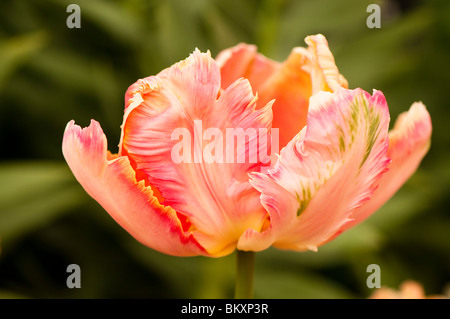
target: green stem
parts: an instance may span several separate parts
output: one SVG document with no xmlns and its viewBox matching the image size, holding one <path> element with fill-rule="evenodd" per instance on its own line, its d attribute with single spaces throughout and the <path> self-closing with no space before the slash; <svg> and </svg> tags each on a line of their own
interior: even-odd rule
<svg viewBox="0 0 450 319">
<path fill-rule="evenodd" d="M 236 275 L 235 298 L 238 299 L 253 299 L 253 280 L 254 270 L 255 256 L 255 252 L 251 251 L 243 251 L 237 250 L 237 268 Z"/>
</svg>

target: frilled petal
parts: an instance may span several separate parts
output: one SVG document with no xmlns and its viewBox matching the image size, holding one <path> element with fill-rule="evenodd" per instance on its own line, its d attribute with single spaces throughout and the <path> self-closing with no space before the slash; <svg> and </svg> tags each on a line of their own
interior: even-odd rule
<svg viewBox="0 0 450 319">
<path fill-rule="evenodd" d="M 302 48 L 294 48 L 288 58 L 265 82 L 261 87 L 258 93 L 262 102 L 265 102 L 275 98 L 273 109 L 273 120 L 272 127 L 279 128 L 280 144 L 283 147 L 305 126 L 308 109 L 309 99 L 311 95 L 311 79 L 310 74 L 304 69 L 308 61 L 306 50 Z"/>
<path fill-rule="evenodd" d="M 286 61 L 279 63 L 269 59 L 258 53 L 255 46 L 242 44 L 230 49 L 225 50 L 218 54 L 217 60 L 221 69 L 222 81 L 222 87 L 226 87 L 230 83 L 240 77 L 245 77 L 250 81 L 253 91 L 258 93 L 260 100 L 263 105 L 271 100 L 275 99 L 273 107 L 273 127 L 279 129 L 279 144 L 284 147 L 306 124 L 309 100 L 310 96 L 321 90 L 333 92 L 340 87 L 348 88 L 347 80 L 339 73 L 325 37 L 321 34 L 307 37 L 304 41 L 309 45 L 307 49 L 299 47 L 293 49 Z"/>
<path fill-rule="evenodd" d="M 357 209 L 354 213 L 354 220 L 344 227 L 344 230 L 360 222 L 368 217 L 390 199 L 417 169 L 420 163 L 426 154 L 430 146 L 432 129 L 431 118 L 425 106 L 420 102 L 416 102 L 410 107 L 409 111 L 401 114 L 397 120 L 392 131 L 389 132 L 389 144 L 388 155 L 392 161 L 389 167 L 389 171 L 380 178 L 378 187 L 370 201 Z"/>
<path fill-rule="evenodd" d="M 110 155 L 107 151 L 107 141 L 100 126 L 96 121 L 92 121 L 89 127 L 83 129 L 71 121 L 66 128 L 63 140 L 63 154 L 69 166 L 76 178 L 87 192 L 91 196 L 126 230 L 139 241 L 145 245 L 164 253 L 179 256 L 204 255 L 208 254 L 190 233 L 183 231 L 181 222 L 172 208 L 161 205 L 153 194 L 152 189 L 143 182 L 136 181 L 136 173 L 133 169 L 127 157 Z"/>
<path fill-rule="evenodd" d="M 252 163 L 250 155 L 255 155 L 258 150 L 254 133 L 260 129 L 269 129 L 272 118 L 271 104 L 256 110 L 256 99 L 247 80 L 237 80 L 221 91 L 221 80 L 219 67 L 208 53 L 200 53 L 197 49 L 190 57 L 155 76 L 143 79 L 129 88 L 126 113 L 124 119 L 121 152 L 129 157 L 137 171 L 161 192 L 165 204 L 174 208 L 184 218 L 189 229 L 202 246 L 212 255 L 217 256 L 228 254 L 235 249 L 238 239 L 248 227 L 260 231 L 267 215 L 259 200 L 259 193 L 249 184 L 248 173 L 261 170 L 263 166 L 258 156 Z M 245 144 L 241 144 L 233 138 L 233 142 L 226 140 L 228 129 L 239 129 L 249 134 L 250 138 Z M 240 155 L 245 155 L 245 162 L 239 161 Z"/>
<path fill-rule="evenodd" d="M 309 60 L 311 61 L 308 65 L 312 68 L 308 71 L 311 73 L 312 89 L 312 95 L 320 91 L 326 91 L 333 92 L 342 87 L 348 88 L 348 82 L 339 72 L 332 54 L 329 49 L 327 39 L 321 34 L 306 37 L 305 41 L 308 45 Z"/>
<path fill-rule="evenodd" d="M 280 157 L 274 168 L 266 174 L 260 173 L 251 173 L 251 182 L 261 193 L 261 201 L 270 214 L 270 226 L 263 232 L 248 230 L 238 243 L 238 248 L 245 250 L 261 250 L 273 245 L 282 249 L 305 250 L 315 250 L 352 219 L 352 213 L 372 196 L 380 177 L 385 171 L 390 161 L 387 156 L 389 115 L 385 98 L 381 92 L 375 90 L 373 96 L 359 89 L 353 90 L 339 89 L 336 93 L 320 92 L 311 98 L 306 127 L 281 151 Z"/>
<path fill-rule="evenodd" d="M 221 51 L 215 59 L 220 68 L 221 76 L 221 87 L 226 88 L 239 78 L 246 78 L 251 84 L 254 93 L 260 92 L 262 85 L 281 67 L 281 63 L 272 60 L 257 52 L 257 47 L 254 45 L 249 45 L 244 43 L 240 43 L 234 47 Z"/>
</svg>

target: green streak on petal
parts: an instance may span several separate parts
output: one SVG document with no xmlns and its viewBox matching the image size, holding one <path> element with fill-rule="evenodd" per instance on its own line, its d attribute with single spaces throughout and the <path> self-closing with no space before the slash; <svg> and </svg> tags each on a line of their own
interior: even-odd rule
<svg viewBox="0 0 450 319">
<path fill-rule="evenodd" d="M 363 164 L 364 164 L 371 152 L 375 143 L 378 138 L 381 119 L 379 114 L 375 114 L 371 119 L 369 127 L 367 143 L 366 150 L 364 156 L 360 165 L 360 169 L 361 168 Z M 370 113 L 374 113 L 373 109 Z"/>
<path fill-rule="evenodd" d="M 303 186 L 302 190 L 303 200 L 301 199 L 300 198 L 299 194 L 296 192 L 297 201 L 299 202 L 299 207 L 297 211 L 297 216 L 300 216 L 306 209 L 308 205 L 311 200 L 312 196 L 310 188 L 304 188 Z"/>
<path fill-rule="evenodd" d="M 351 141 L 350 146 L 352 145 L 355 140 L 357 132 L 358 126 L 359 128 L 360 116 L 360 109 L 357 101 L 351 105 L 351 120 L 349 121 L 351 137 Z"/>
<path fill-rule="evenodd" d="M 366 148 L 364 156 L 360 164 L 360 168 L 363 166 L 370 154 L 377 139 L 379 135 L 379 129 L 381 121 L 381 117 L 379 113 L 375 108 L 369 106 L 366 99 L 362 96 L 362 102 L 364 106 L 363 111 L 364 109 L 364 115 L 366 120 L 369 124 L 367 134 Z"/>
<path fill-rule="evenodd" d="M 337 128 L 339 132 L 339 145 L 341 153 L 344 153 L 346 149 L 345 140 L 345 135 L 343 130 L 341 126 L 339 125 L 337 125 Z"/>
<path fill-rule="evenodd" d="M 351 136 L 351 142 L 349 145 L 350 148 L 356 138 L 356 134 L 361 134 L 364 132 L 359 132 L 358 127 L 362 126 L 361 125 L 361 115 L 364 119 L 364 122 L 368 124 L 365 132 L 367 137 L 365 151 L 364 155 L 359 166 L 360 169 L 367 160 L 378 138 L 379 134 L 379 129 L 381 121 L 381 116 L 377 110 L 369 105 L 367 100 L 365 96 L 361 95 L 356 97 L 354 103 L 352 103 L 350 115 L 348 119 L 348 123 Z M 343 148 L 340 141 L 341 137 L 339 137 L 340 147 L 341 151 Z"/>
</svg>

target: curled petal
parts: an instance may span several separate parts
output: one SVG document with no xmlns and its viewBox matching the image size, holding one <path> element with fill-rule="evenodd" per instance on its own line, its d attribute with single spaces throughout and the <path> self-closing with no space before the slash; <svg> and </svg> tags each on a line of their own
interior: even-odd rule
<svg viewBox="0 0 450 319">
<path fill-rule="evenodd" d="M 261 87 L 258 93 L 263 103 L 275 98 L 273 109 L 273 121 L 272 126 L 279 129 L 280 138 L 279 142 L 281 146 L 285 146 L 305 125 L 309 101 L 312 91 L 310 73 L 306 71 L 306 66 L 309 61 L 304 48 L 294 48 L 288 58 L 272 75 Z"/>
<path fill-rule="evenodd" d="M 122 153 L 130 158 L 139 173 L 160 191 L 165 205 L 169 205 L 185 218 L 191 232 L 199 242 L 211 255 L 218 256 L 227 254 L 233 251 L 239 238 L 247 228 L 260 230 L 267 215 L 259 200 L 259 193 L 250 185 L 247 173 L 260 170 L 263 166 L 259 159 L 251 162 L 248 154 L 256 154 L 258 149 L 254 135 L 241 147 L 227 141 L 227 129 L 254 130 L 270 128 L 272 117 L 271 103 L 262 108 L 256 109 L 256 99 L 247 80 L 236 80 L 227 89 L 221 90 L 220 69 L 208 53 L 202 53 L 196 50 L 190 57 L 155 76 L 140 80 L 138 85 L 130 87 L 128 106 L 123 126 Z M 248 160 L 239 161 L 240 154 Z"/>
<path fill-rule="evenodd" d="M 258 53 L 255 46 L 242 44 L 230 49 L 225 50 L 218 54 L 217 60 L 221 70 L 222 80 L 222 88 L 226 87 L 235 80 L 241 77 L 247 78 L 250 82 L 254 92 L 258 94 L 262 105 L 274 99 L 273 110 L 273 127 L 279 129 L 279 144 L 284 146 L 305 126 L 310 96 L 320 91 L 328 91 L 333 92 L 342 87 L 347 88 L 348 84 L 344 77 L 339 73 L 325 37 L 320 34 L 307 37 L 304 41 L 309 45 L 307 49 L 299 47 L 293 49 L 286 61 L 280 63 L 269 59 Z"/>
<path fill-rule="evenodd" d="M 243 43 L 237 44 L 237 46 L 221 51 L 215 59 L 220 68 L 221 76 L 221 87 L 226 88 L 239 78 L 244 78 L 249 80 L 254 93 L 258 92 L 259 96 L 261 93 L 261 88 L 267 80 L 270 77 L 279 70 L 281 63 L 269 59 L 257 52 L 257 47 L 254 45 L 250 45 Z"/>
<path fill-rule="evenodd" d="M 307 122 L 307 126 L 281 151 L 280 157 L 273 170 L 269 170 L 268 174 L 256 173 L 251 174 L 251 181 L 254 187 L 261 192 L 261 201 L 270 214 L 270 226 L 264 232 L 248 231 L 238 244 L 238 248 L 260 250 L 273 245 L 280 248 L 298 250 L 315 250 L 352 219 L 353 211 L 367 201 L 373 193 L 380 177 L 386 170 L 389 160 L 387 156 L 389 115 L 386 102 L 381 92 L 377 91 L 371 96 L 360 89 L 354 90 L 339 89 L 336 93 L 320 92 L 311 98 Z"/>
<path fill-rule="evenodd" d="M 151 187 L 136 181 L 136 174 L 132 167 L 128 158 L 123 156 L 113 156 L 107 153 L 107 145 L 106 138 L 100 126 L 96 121 L 92 121 L 89 127 L 82 129 L 71 121 L 66 128 L 63 140 L 63 154 L 74 175 L 89 195 L 102 205 L 105 210 L 126 230 L 139 241 L 145 245 L 164 253 L 178 256 L 207 255 L 203 247 L 199 245 L 192 234 L 183 231 L 181 222 L 172 208 L 161 205 L 153 194 Z"/>
<path fill-rule="evenodd" d="M 328 91 L 333 92 L 337 90 L 341 87 L 348 88 L 348 82 L 339 72 L 332 54 L 329 49 L 327 40 L 323 35 L 320 34 L 306 37 L 305 41 L 309 47 L 308 49 L 310 54 L 311 64 L 312 93 L 314 94 L 320 91 Z"/>
<path fill-rule="evenodd" d="M 345 229 L 354 225 L 365 219 L 377 210 L 395 194 L 399 189 L 416 170 L 429 149 L 431 141 L 432 124 L 430 116 L 424 105 L 420 102 L 416 102 L 410 107 L 409 111 L 401 114 L 397 120 L 392 131 L 389 132 L 389 144 L 388 155 L 392 161 L 389 167 L 389 171 L 383 175 L 379 182 L 379 185 L 371 200 L 359 208 L 354 213 L 354 220 L 344 227 Z"/>
<path fill-rule="evenodd" d="M 280 145 L 285 146 L 293 136 L 301 130 L 305 124 L 309 98 L 311 95 L 311 83 L 310 74 L 305 70 L 305 66 L 309 61 L 307 56 L 308 54 L 304 48 L 295 48 L 285 62 L 281 63 L 269 59 L 258 53 L 256 46 L 252 45 L 241 44 L 233 48 L 223 51 L 218 55 L 217 59 L 221 72 L 223 88 L 233 81 L 241 77 L 248 79 L 252 85 L 253 92 L 257 93 L 262 105 L 274 100 L 273 109 L 273 118 L 272 127 L 279 129 L 279 141 Z"/>
</svg>

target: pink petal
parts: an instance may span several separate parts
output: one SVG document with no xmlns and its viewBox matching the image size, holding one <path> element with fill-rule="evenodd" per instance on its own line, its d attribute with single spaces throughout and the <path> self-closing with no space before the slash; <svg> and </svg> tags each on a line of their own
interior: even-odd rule
<svg viewBox="0 0 450 319">
<path fill-rule="evenodd" d="M 273 127 L 279 129 L 279 144 L 284 147 L 305 125 L 308 111 L 309 97 L 319 91 L 334 91 L 341 87 L 347 88 L 348 84 L 344 77 L 339 74 L 332 55 L 328 47 L 328 43 L 322 34 L 306 37 L 305 42 L 310 46 L 306 49 L 298 47 L 293 49 L 286 61 L 279 63 L 271 60 L 258 53 L 255 46 L 242 44 L 230 49 L 225 50 L 218 54 L 217 60 L 221 70 L 222 80 L 222 87 L 226 87 L 235 80 L 241 77 L 247 78 L 250 82 L 254 92 L 258 94 L 262 106 L 275 98 L 273 109 Z"/>
<path fill-rule="evenodd" d="M 352 212 L 370 198 L 380 177 L 384 173 L 389 162 L 387 156 L 389 115 L 386 102 L 381 92 L 377 91 L 371 96 L 360 89 L 354 90 L 339 89 L 336 93 L 320 92 L 311 98 L 307 122 L 307 126 L 282 150 L 279 160 L 273 170 L 269 170 L 268 174 L 255 173 L 251 174 L 253 186 L 261 192 L 261 201 L 270 214 L 270 226 L 265 232 L 247 231 L 238 244 L 238 249 L 253 250 L 261 250 L 273 245 L 280 248 L 298 250 L 316 250 L 318 246 L 324 243 L 352 218 Z"/>
<path fill-rule="evenodd" d="M 241 77 L 247 78 L 250 82 L 253 90 L 258 96 L 262 105 L 263 105 L 275 99 L 273 106 L 273 122 L 272 126 L 279 129 L 279 143 L 283 146 L 287 144 L 292 137 L 301 130 L 306 123 L 306 117 L 308 105 L 308 101 L 311 94 L 311 83 L 310 74 L 304 70 L 304 66 L 308 61 L 306 57 L 307 54 L 305 49 L 299 48 L 294 49 L 286 61 L 283 63 L 276 62 L 265 57 L 257 52 L 257 46 L 241 44 L 233 48 L 221 52 L 216 59 L 221 69 L 222 81 L 222 87 L 226 87 L 232 82 Z"/>
<path fill-rule="evenodd" d="M 418 102 L 412 105 L 409 111 L 401 114 L 397 120 L 392 131 L 389 132 L 389 144 L 388 155 L 392 160 L 387 173 L 383 175 L 379 182 L 379 185 L 373 196 L 369 202 L 357 209 L 354 213 L 354 220 L 344 227 L 344 230 L 360 222 L 365 219 L 378 209 L 396 193 L 399 189 L 417 169 L 420 163 L 426 154 L 430 146 L 432 127 L 430 116 L 425 107 L 422 103 Z"/>
<path fill-rule="evenodd" d="M 236 148 L 222 148 L 222 161 L 204 157 L 205 150 L 212 141 L 201 137 L 209 129 L 214 129 L 225 137 L 227 128 L 257 129 L 270 127 L 272 117 L 271 104 L 256 110 L 256 99 L 247 80 L 239 80 L 232 83 L 228 88 L 221 90 L 220 70 L 209 54 L 195 51 L 190 57 L 155 76 L 138 81 L 139 84 L 131 86 L 132 93 L 128 92 L 129 99 L 123 126 L 122 153 L 128 155 L 138 171 L 161 192 L 165 205 L 169 205 L 182 214 L 191 225 L 190 229 L 198 241 L 211 255 L 218 256 L 227 254 L 233 251 L 239 238 L 247 228 L 260 230 L 267 215 L 259 200 L 259 194 L 248 182 L 248 173 L 262 170 L 262 162 L 226 163 L 226 156 L 230 150 L 236 152 Z M 193 155 L 174 161 L 172 151 L 184 141 L 186 136 L 173 134 L 180 131 L 186 134 Z M 247 155 L 258 150 L 250 140 L 241 151 Z"/>
<path fill-rule="evenodd" d="M 262 103 L 275 99 L 273 107 L 273 122 L 272 126 L 279 129 L 280 140 L 279 142 L 281 146 L 285 146 L 305 125 L 311 91 L 311 78 L 309 73 L 305 70 L 305 66 L 308 62 L 306 51 L 302 48 L 294 48 L 288 58 L 281 66 L 261 87 L 258 93 Z"/>
<path fill-rule="evenodd" d="M 133 169 L 128 158 L 124 156 L 113 156 L 107 153 L 107 141 L 100 126 L 96 121 L 92 121 L 89 127 L 82 129 L 71 121 L 66 128 L 63 140 L 63 154 L 74 175 L 89 195 L 102 205 L 105 210 L 126 230 L 140 242 L 154 249 L 167 254 L 179 256 L 203 255 L 207 254 L 190 233 L 183 231 L 182 225 L 175 212 L 171 207 L 161 205 L 153 194 L 151 187 L 145 185 L 143 181 L 136 181 L 136 173 Z"/>
<path fill-rule="evenodd" d="M 257 52 L 257 47 L 254 45 L 249 45 L 242 43 L 234 47 L 221 51 L 215 59 L 220 68 L 221 76 L 221 87 L 226 88 L 239 78 L 244 78 L 250 81 L 254 93 L 259 92 L 261 87 L 267 80 L 271 76 L 278 71 L 281 65 L 280 63 L 267 58 Z"/>
</svg>

